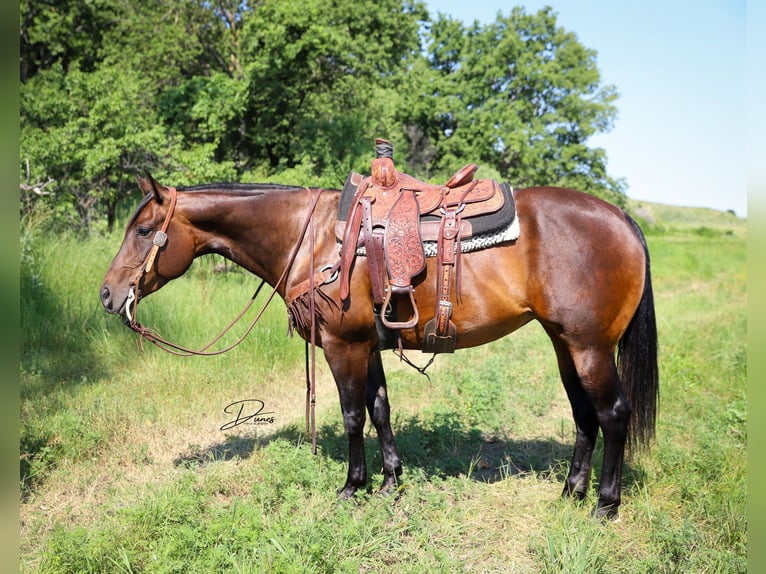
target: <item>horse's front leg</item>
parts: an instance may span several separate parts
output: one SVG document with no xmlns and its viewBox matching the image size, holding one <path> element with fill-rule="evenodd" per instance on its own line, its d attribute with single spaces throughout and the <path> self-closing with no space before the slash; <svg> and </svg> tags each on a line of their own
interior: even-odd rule
<svg viewBox="0 0 766 574">
<path fill-rule="evenodd" d="M 367 474 L 364 446 L 366 387 L 371 346 L 369 342 L 361 343 L 351 343 L 334 339 L 323 341 L 324 354 L 334 377 L 339 395 L 344 424 L 349 444 L 349 465 L 346 483 L 338 493 L 340 497 L 347 498 L 354 495 L 358 489 L 367 483 Z"/>
<path fill-rule="evenodd" d="M 390 407 L 387 392 L 386 382 L 380 352 L 375 349 L 370 356 L 368 366 L 367 393 L 366 394 L 367 408 L 377 432 L 383 459 L 383 470 L 384 476 L 380 491 L 385 493 L 397 486 L 398 478 L 402 471 L 401 461 L 396 448 L 393 433 L 390 422 Z"/>
</svg>

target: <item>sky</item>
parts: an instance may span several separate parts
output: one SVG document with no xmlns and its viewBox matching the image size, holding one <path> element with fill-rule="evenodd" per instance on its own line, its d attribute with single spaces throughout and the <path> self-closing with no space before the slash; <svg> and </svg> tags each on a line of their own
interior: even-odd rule
<svg viewBox="0 0 766 574">
<path fill-rule="evenodd" d="M 606 0 L 474 0 L 424 0 L 431 14 L 442 13 L 470 24 L 477 19 L 482 25 L 494 22 L 499 12 L 506 15 L 518 4 L 531 14 L 549 5 L 557 13 L 557 25 L 576 34 L 581 44 L 597 52 L 597 63 L 603 83 L 615 85 L 620 96 L 616 103 L 618 115 L 611 132 L 592 137 L 589 145 L 606 149 L 609 175 L 626 180 L 628 198 L 680 206 L 713 208 L 723 211 L 734 210 L 739 217 L 747 217 L 747 53 L 747 2 L 743 0 L 644 0 L 637 2 Z"/>
</svg>

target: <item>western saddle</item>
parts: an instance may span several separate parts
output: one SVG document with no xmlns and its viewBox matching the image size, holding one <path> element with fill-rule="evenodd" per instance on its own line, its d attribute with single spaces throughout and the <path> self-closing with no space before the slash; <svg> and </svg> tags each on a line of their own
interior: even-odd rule
<svg viewBox="0 0 766 574">
<path fill-rule="evenodd" d="M 454 352 L 457 330 L 451 319 L 452 311 L 451 295 L 453 282 L 460 301 L 460 241 L 473 235 L 472 218 L 495 214 L 512 201 L 507 184 L 502 191 L 497 182 L 489 179 L 473 179 L 478 165 L 468 164 L 453 175 L 445 185 L 428 184 L 396 170 L 393 161 L 393 145 L 386 140 L 376 139 L 376 157 L 372 163 L 371 175 L 366 177 L 351 172 L 341 202 L 336 235 L 342 240 L 341 251 L 340 284 L 342 302 L 348 300 L 351 268 L 358 249 L 364 248 L 369 270 L 374 304 L 383 311 L 378 316 L 385 327 L 394 330 L 414 328 L 419 320 L 412 281 L 426 269 L 426 258 L 423 241 L 436 241 L 438 297 L 434 317 L 425 324 L 422 350 L 431 353 Z M 412 310 L 410 318 L 403 321 L 395 321 L 395 315 L 386 312 L 394 302 L 408 300 Z"/>
</svg>

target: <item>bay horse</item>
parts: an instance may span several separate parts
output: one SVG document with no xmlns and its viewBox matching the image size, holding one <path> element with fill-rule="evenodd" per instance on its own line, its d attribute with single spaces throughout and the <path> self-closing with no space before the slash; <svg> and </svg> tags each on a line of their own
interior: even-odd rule
<svg viewBox="0 0 766 574">
<path fill-rule="evenodd" d="M 593 196 L 564 188 L 536 187 L 514 190 L 521 233 L 515 241 L 462 255 L 463 300 L 454 307 L 452 319 L 458 327 L 457 349 L 476 346 L 498 339 L 536 319 L 551 339 L 576 426 L 573 457 L 562 495 L 582 499 L 588 489 L 592 458 L 599 428 L 603 436 L 603 460 L 595 516 L 615 519 L 621 500 L 621 477 L 625 446 L 646 448 L 653 438 L 659 390 L 656 325 L 648 248 L 640 228 L 626 212 Z M 312 272 L 339 259 L 335 231 L 340 192 L 269 184 L 212 184 L 183 188 L 165 187 L 148 175 L 136 178 L 145 196 L 128 222 L 123 242 L 104 278 L 99 295 L 106 311 L 130 319 L 139 300 L 183 274 L 200 254 L 218 253 L 266 281 L 292 310 L 300 307 L 311 284 L 316 288 L 314 328 L 298 320 L 297 331 L 306 340 L 313 333 L 336 382 L 349 449 L 348 475 L 338 496 L 349 497 L 368 482 L 363 437 L 367 409 L 377 432 L 383 459 L 382 493 L 395 489 L 402 467 L 390 422 L 390 410 L 365 256 L 355 259 L 347 302 L 340 304 L 339 281 L 314 281 Z M 436 306 L 435 262 L 429 257 L 423 279 L 416 284 L 420 323 L 400 332 L 402 349 L 420 349 L 424 324 Z"/>
</svg>

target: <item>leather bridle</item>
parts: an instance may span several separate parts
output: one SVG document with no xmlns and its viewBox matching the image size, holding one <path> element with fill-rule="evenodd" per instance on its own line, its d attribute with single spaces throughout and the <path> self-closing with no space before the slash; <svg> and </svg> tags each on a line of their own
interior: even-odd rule
<svg viewBox="0 0 766 574">
<path fill-rule="evenodd" d="M 170 200 L 170 204 L 161 228 L 159 231 L 155 232 L 152 242 L 152 246 L 147 256 L 140 266 L 138 272 L 129 285 L 129 294 L 125 306 L 125 317 L 129 326 L 136 331 L 135 326 L 141 326 L 135 321 L 138 299 L 138 294 L 140 290 L 140 284 L 143 278 L 152 268 L 157 255 L 159 251 L 167 242 L 167 229 L 174 213 L 177 200 L 177 191 L 175 187 L 168 187 L 171 196 Z"/>
</svg>

